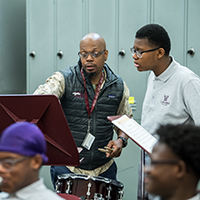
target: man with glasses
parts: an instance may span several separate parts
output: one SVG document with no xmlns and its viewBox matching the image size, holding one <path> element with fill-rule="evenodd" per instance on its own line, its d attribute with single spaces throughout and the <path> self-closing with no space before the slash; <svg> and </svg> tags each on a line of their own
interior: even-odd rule
<svg viewBox="0 0 200 200">
<path fill-rule="evenodd" d="M 28 122 L 19 122 L 11 125 L 4 130 L 1 136 L 0 145 L 0 178 L 1 176 L 0 187 L 1 192 L 0 195 L 0 199 L 17 200 L 17 199 L 32 200 L 45 200 L 49 199 L 54 200 L 61 200 L 62 198 L 52 191 L 46 188 L 46 187 L 43 183 L 43 179 L 39 177 L 39 171 L 42 165 L 46 163 L 48 160 L 47 156 L 45 155 L 46 151 L 46 142 L 42 132 L 37 126 Z"/>
<path fill-rule="evenodd" d="M 151 71 L 148 80 L 147 90 L 143 104 L 141 122 L 141 126 L 147 130 L 150 133 L 156 137 L 155 131 L 159 126 L 161 124 L 168 124 L 166 123 L 179 124 L 190 123 L 200 125 L 200 104 L 199 106 L 200 98 L 200 77 L 187 68 L 181 65 L 170 55 L 171 43 L 168 34 L 164 28 L 157 24 L 148 24 L 139 29 L 136 33 L 134 44 L 131 50 L 135 65 L 138 71 Z M 143 184 L 139 184 L 138 199 L 139 200 L 143 198 L 142 190 Z M 139 178 L 139 182 L 143 179 Z"/>
<path fill-rule="evenodd" d="M 132 117 L 132 112 L 128 102 L 129 91 L 122 79 L 111 70 L 105 62 L 108 56 L 108 51 L 104 40 L 98 33 L 90 33 L 83 37 L 80 43 L 80 51 L 78 54 L 80 58 L 77 65 L 54 73 L 50 78 L 48 78 L 45 84 L 38 87 L 34 94 L 55 94 L 60 100 L 64 112 L 77 147 L 83 148 L 80 154 L 80 159 L 84 158 L 78 167 L 62 166 L 51 166 L 51 176 L 54 187 L 58 175 L 68 173 L 72 173 L 96 176 L 102 176 L 111 179 L 116 179 L 117 168 L 115 163 L 112 158 L 120 156 L 123 147 L 127 146 L 127 136 L 122 132 L 116 129 L 118 137 L 116 140 L 112 140 L 113 136 L 113 127 L 106 116 L 121 115 L 125 114 Z M 106 154 L 98 150 L 100 148 L 104 148 L 104 147 L 112 149 Z"/>
<path fill-rule="evenodd" d="M 200 128 L 193 125 L 175 125 L 167 124 L 159 127 L 156 133 L 159 137 L 158 143 L 154 147 L 152 153 L 151 153 L 149 162 L 145 166 L 144 170 L 145 174 L 145 186 L 147 191 L 155 195 L 159 195 L 154 200 L 200 200 L 200 195 L 197 191 L 197 187 L 200 177 Z"/>
</svg>

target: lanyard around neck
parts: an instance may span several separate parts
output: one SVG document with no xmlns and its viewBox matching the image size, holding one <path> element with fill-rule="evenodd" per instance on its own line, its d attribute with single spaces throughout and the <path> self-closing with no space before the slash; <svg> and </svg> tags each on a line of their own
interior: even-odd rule
<svg viewBox="0 0 200 200">
<path fill-rule="evenodd" d="M 83 68 L 81 68 L 81 73 L 84 84 L 85 98 L 85 100 L 86 108 L 89 116 L 89 118 L 94 108 L 97 101 L 97 99 L 99 95 L 100 91 L 104 78 L 103 71 L 102 72 L 99 82 L 99 84 L 98 84 L 94 99 L 93 98 L 93 102 L 90 110 L 89 106 L 89 102 L 87 93 L 86 88 L 86 80 L 83 72 Z"/>
</svg>

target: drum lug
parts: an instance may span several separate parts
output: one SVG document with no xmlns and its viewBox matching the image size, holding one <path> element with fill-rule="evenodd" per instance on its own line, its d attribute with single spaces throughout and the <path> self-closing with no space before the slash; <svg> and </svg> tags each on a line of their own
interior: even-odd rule
<svg viewBox="0 0 200 200">
<path fill-rule="evenodd" d="M 71 191 L 70 190 L 72 183 L 70 180 L 68 181 L 67 182 L 67 186 L 66 193 L 69 194 L 70 194 Z"/>
<path fill-rule="evenodd" d="M 101 196 L 103 195 L 99 193 L 95 193 L 94 196 L 94 200 L 104 200 L 103 196 Z"/>
<path fill-rule="evenodd" d="M 59 191 L 60 185 L 63 183 L 58 182 L 56 184 L 55 192 L 57 193 L 61 193 L 60 189 Z"/>
<path fill-rule="evenodd" d="M 90 189 L 92 185 L 89 181 L 88 185 L 88 189 L 86 195 L 87 195 L 87 199 L 89 199 L 90 193 Z"/>
<path fill-rule="evenodd" d="M 121 190 L 117 193 L 119 193 L 119 199 L 117 200 L 123 200 L 123 196 L 124 192 Z"/>
<path fill-rule="evenodd" d="M 110 200 L 111 198 L 111 192 L 112 190 L 111 183 L 107 189 L 108 191 L 108 195 L 106 197 L 107 200 Z"/>
</svg>

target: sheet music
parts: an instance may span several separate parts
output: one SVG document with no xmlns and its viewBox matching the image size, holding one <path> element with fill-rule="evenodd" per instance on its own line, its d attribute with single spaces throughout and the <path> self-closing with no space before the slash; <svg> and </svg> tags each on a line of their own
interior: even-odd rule
<svg viewBox="0 0 200 200">
<path fill-rule="evenodd" d="M 126 134 L 136 143 L 142 148 L 149 153 L 151 153 L 153 148 L 153 147 L 157 141 L 157 139 L 148 132 L 133 119 L 125 115 L 124 115 L 119 118 L 114 120 L 112 120 L 112 123 L 118 127 L 120 129 Z"/>
</svg>

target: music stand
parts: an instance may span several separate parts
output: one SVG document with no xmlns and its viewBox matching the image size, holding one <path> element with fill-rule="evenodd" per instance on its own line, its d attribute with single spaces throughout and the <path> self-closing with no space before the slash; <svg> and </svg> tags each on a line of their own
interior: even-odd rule
<svg viewBox="0 0 200 200">
<path fill-rule="evenodd" d="M 79 154 L 75 143 L 68 124 L 61 106 L 58 98 L 54 95 L 0 95 L 0 120 L 1 118 L 0 127 L 0 135 L 3 130 L 11 124 L 16 122 L 20 122 L 27 121 L 36 124 L 42 131 L 44 135 L 47 142 L 47 155 L 49 159 L 48 163 L 45 165 L 60 165 L 79 166 Z"/>
</svg>

